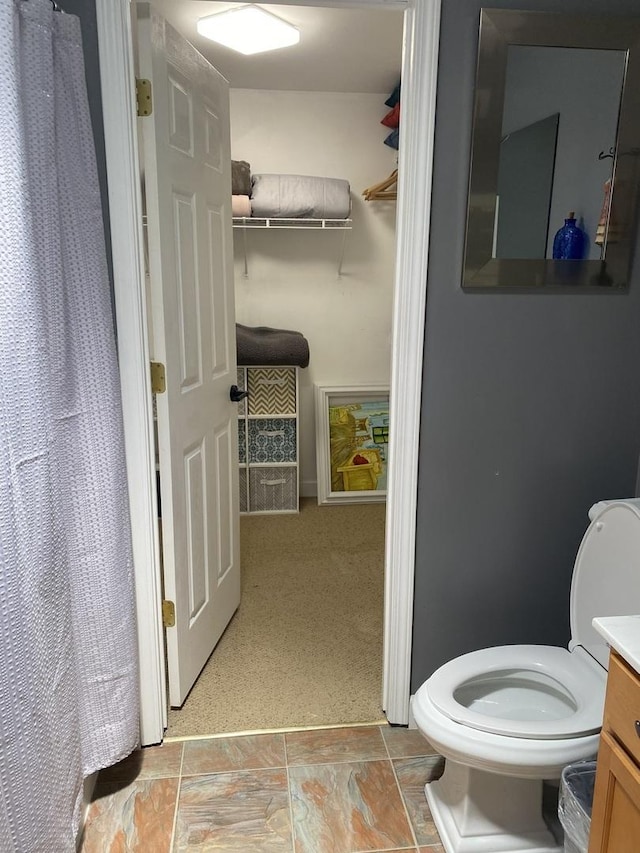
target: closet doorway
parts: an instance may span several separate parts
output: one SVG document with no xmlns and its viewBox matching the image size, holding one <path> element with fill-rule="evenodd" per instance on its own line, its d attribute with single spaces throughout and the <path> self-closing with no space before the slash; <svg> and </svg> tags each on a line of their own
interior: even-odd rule
<svg viewBox="0 0 640 853">
<path fill-rule="evenodd" d="M 394 318 L 391 417 L 403 427 L 391 436 L 390 496 L 387 506 L 387 538 L 385 608 L 384 706 L 390 722 L 406 723 L 408 715 L 417 442 L 418 429 L 428 225 L 439 5 L 435 0 L 419 0 L 406 14 L 405 53 L 403 63 L 403 92 L 405 141 L 401 143 L 401 159 L 405 170 L 399 181 L 399 234 Z M 130 67 L 122 67 L 120 57 L 127 52 L 126 3 L 112 4 L 97 0 L 112 230 L 114 244 L 116 304 L 121 355 L 125 428 L 129 451 L 129 474 L 131 509 L 133 518 L 141 660 L 142 742 L 155 743 L 162 737 L 162 634 L 157 607 L 159 588 L 157 541 L 149 522 L 154 504 L 153 493 L 139 488 L 148 478 L 149 459 L 134 452 L 149 445 L 150 426 L 147 407 L 139 405 L 148 393 L 146 386 L 147 345 L 139 290 L 131 287 L 131 281 L 137 281 L 141 265 L 139 200 L 133 192 L 135 168 L 134 124 L 131 119 Z M 353 6 L 405 6 L 395 0 L 353 0 Z M 296 0 L 292 5 L 308 5 L 304 0 Z"/>
<path fill-rule="evenodd" d="M 385 502 L 317 506 L 314 387 L 318 385 L 390 386 L 396 204 L 393 199 L 364 200 L 363 190 L 386 179 L 398 166 L 393 104 L 387 104 L 401 74 L 403 14 L 400 10 L 261 7 L 297 25 L 303 37 L 296 48 L 248 58 L 199 37 L 192 7 L 180 15 L 180 4 L 159 1 L 157 11 L 206 57 L 229 82 L 231 158 L 244 164 L 243 184 L 252 179 L 266 193 L 258 175 L 324 176 L 334 189 L 340 180 L 348 181 L 352 192 L 344 213 L 351 228 L 315 229 L 273 219 L 260 228 L 259 209 L 245 226 L 235 219 L 235 315 L 243 326 L 298 330 L 307 340 L 311 358 L 295 371 L 285 368 L 239 370 L 238 386 L 250 388 L 248 412 L 268 413 L 264 420 L 240 417 L 240 491 L 241 603 L 181 708 L 169 710 L 167 736 L 203 735 L 231 731 L 383 721 L 382 690 Z M 282 467 L 252 467 L 259 457 L 271 458 L 255 445 L 270 431 L 284 444 Z M 229 9 L 225 2 L 198 3 L 199 17 Z M 376 450 L 386 468 L 386 445 Z M 285 417 L 277 416 L 280 399 Z M 263 397 L 278 392 L 275 402 Z"/>
</svg>

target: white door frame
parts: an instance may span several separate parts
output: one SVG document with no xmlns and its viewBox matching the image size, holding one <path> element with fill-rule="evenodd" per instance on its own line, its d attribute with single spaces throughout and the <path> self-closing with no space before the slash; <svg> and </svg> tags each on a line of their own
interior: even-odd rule
<svg viewBox="0 0 640 853">
<path fill-rule="evenodd" d="M 340 0 L 284 0 L 291 5 L 327 5 L 406 8 L 402 73 L 402 130 L 400 141 L 390 411 L 391 431 L 389 453 L 385 569 L 383 705 L 390 723 L 408 724 L 409 714 L 417 490 L 417 464 L 419 443 L 423 352 L 439 31 L 441 0 Z M 131 517 L 132 521 L 140 663 L 141 743 L 160 743 L 166 723 L 166 705 L 163 628 L 161 618 L 161 570 L 158 534 L 151 391 L 148 376 L 149 353 L 146 316 L 141 196 L 138 178 L 138 155 L 130 0 L 96 0 L 116 309 Z"/>
</svg>

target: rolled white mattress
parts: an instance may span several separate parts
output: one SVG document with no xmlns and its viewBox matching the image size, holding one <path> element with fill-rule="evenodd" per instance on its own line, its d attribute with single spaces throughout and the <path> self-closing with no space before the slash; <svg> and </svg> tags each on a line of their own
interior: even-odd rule
<svg viewBox="0 0 640 853">
<path fill-rule="evenodd" d="M 251 207 L 253 217 L 264 218 L 302 218 L 325 219 L 345 219 L 349 217 L 351 206 L 349 181 L 342 179 L 295 175 L 273 174 L 253 174 L 252 179 Z"/>
</svg>

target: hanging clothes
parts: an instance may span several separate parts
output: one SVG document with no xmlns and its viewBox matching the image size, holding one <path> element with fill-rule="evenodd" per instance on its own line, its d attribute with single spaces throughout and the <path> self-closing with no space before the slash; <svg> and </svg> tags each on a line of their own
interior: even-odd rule
<svg viewBox="0 0 640 853">
<path fill-rule="evenodd" d="M 3 183 L 0 195 L 0 849 L 5 853 L 74 852 L 85 776 L 126 756 L 138 743 L 138 680 L 133 576 L 120 395 L 100 199 L 86 89 L 79 20 L 54 9 L 50 0 L 0 0 L 0 171 Z"/>
</svg>

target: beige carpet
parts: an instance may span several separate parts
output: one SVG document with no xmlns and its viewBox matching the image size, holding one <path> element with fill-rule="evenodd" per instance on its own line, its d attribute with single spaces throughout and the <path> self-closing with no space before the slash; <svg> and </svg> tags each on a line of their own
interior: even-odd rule
<svg viewBox="0 0 640 853">
<path fill-rule="evenodd" d="M 261 729 L 382 721 L 381 698 L 383 610 L 384 504 L 318 507 L 314 499 L 303 499 L 299 516 L 243 516 L 241 525 L 242 599 L 238 610 L 181 710 L 170 710 L 168 736 L 204 735 Z"/>
</svg>

